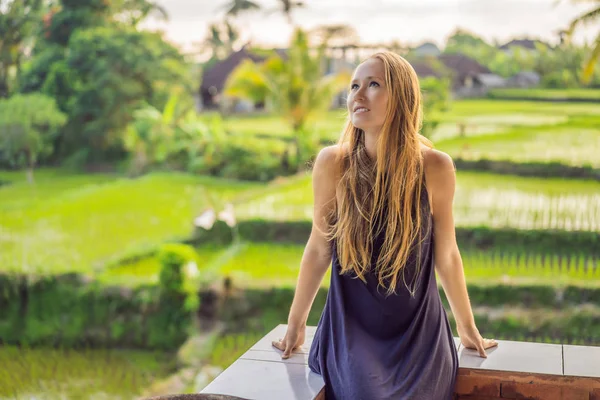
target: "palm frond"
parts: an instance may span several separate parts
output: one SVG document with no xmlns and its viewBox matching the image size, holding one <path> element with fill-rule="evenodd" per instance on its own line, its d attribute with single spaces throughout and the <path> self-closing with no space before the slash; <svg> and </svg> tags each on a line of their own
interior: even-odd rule
<svg viewBox="0 0 600 400">
<path fill-rule="evenodd" d="M 570 24 L 567 30 L 567 35 L 571 37 L 574 31 L 579 25 L 589 23 L 599 18 L 600 18 L 600 6 L 587 12 L 574 19 Z"/>
<path fill-rule="evenodd" d="M 591 79 L 595 69 L 597 63 L 600 57 L 600 33 L 596 38 L 595 42 L 595 46 L 592 50 L 588 59 L 586 60 L 582 74 L 582 81 L 587 84 Z"/>
<path fill-rule="evenodd" d="M 237 16 L 241 13 L 256 10 L 260 10 L 261 6 L 255 2 L 248 0 L 232 0 L 229 4 L 225 6 L 226 14 L 232 16 Z"/>
</svg>

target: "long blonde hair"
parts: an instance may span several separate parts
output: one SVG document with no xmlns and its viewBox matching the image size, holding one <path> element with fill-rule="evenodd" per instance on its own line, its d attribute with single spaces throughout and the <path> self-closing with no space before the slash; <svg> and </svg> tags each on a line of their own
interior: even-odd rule
<svg viewBox="0 0 600 400">
<path fill-rule="evenodd" d="M 389 98 L 384 123 L 378 139 L 376 163 L 366 153 L 364 131 L 354 126 L 348 118 L 338 144 L 341 149 L 348 149 L 338 153 L 337 165 L 343 167 L 336 191 L 336 205 L 328 217 L 328 230 L 326 234 L 328 240 L 336 240 L 342 275 L 353 273 L 366 284 L 365 273 L 371 269 L 372 245 L 373 238 L 385 229 L 385 238 L 375 268 L 378 273 L 379 285 L 387 289 L 386 296 L 396 292 L 397 279 L 401 271 L 405 285 L 413 297 L 417 288 L 406 286 L 404 271 L 412 250 L 418 247 L 415 280 L 420 271 L 420 247 L 424 237 L 422 228 L 431 229 L 429 218 L 424 218 L 421 206 L 421 189 L 424 182 L 424 166 L 420 143 L 432 148 L 432 143 L 419 133 L 422 125 L 421 93 L 418 78 L 412 66 L 402 57 L 393 52 L 378 52 L 370 57 L 382 60 L 385 71 L 385 80 Z M 382 209 L 387 202 L 387 213 L 383 216 Z"/>
</svg>

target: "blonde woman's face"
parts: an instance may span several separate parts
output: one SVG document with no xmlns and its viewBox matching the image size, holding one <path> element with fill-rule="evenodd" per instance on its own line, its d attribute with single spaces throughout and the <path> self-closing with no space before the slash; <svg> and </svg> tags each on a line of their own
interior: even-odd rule
<svg viewBox="0 0 600 400">
<path fill-rule="evenodd" d="M 353 75 L 347 100 L 347 105 L 352 124 L 356 127 L 366 132 L 371 131 L 378 130 L 384 123 L 388 98 L 387 88 L 385 86 L 385 72 L 383 62 L 378 59 L 369 59 L 358 66 Z"/>
</svg>

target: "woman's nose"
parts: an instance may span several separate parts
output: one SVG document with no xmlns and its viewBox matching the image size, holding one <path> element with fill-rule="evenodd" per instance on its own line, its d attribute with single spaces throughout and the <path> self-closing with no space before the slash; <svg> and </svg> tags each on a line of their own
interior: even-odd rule
<svg viewBox="0 0 600 400">
<path fill-rule="evenodd" d="M 364 97 L 364 91 L 363 91 L 359 89 L 360 90 L 356 91 L 354 98 L 356 99 L 360 99 L 360 100 L 364 99 L 365 95 Z"/>
</svg>

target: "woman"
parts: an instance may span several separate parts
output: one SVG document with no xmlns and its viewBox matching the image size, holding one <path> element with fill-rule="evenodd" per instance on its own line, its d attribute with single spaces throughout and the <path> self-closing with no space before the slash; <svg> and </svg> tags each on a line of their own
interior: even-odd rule
<svg viewBox="0 0 600 400">
<path fill-rule="evenodd" d="M 331 261 L 333 270 L 327 299 L 309 354 L 309 368 L 323 376 L 326 399 L 387 399 L 448 400 L 452 398 L 458 366 L 458 358 L 450 326 L 437 289 L 435 270 L 439 276 L 457 323 L 457 330 L 464 347 L 477 349 L 481 357 L 486 357 L 486 349 L 497 345 L 496 340 L 483 339 L 475 324 L 466 288 L 461 258 L 456 242 L 452 206 L 455 187 L 454 164 L 449 156 L 432 148 L 432 143 L 419 134 L 422 117 L 420 89 L 417 74 L 406 60 L 391 51 L 375 54 L 357 67 L 350 85 L 347 103 L 349 118 L 339 144 L 321 149 L 313 169 L 314 211 L 313 229 L 304 252 L 285 337 L 272 343 L 288 358 L 294 350 L 304 343 L 307 317 L 323 277 Z"/>
</svg>

